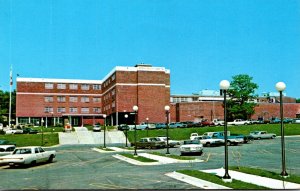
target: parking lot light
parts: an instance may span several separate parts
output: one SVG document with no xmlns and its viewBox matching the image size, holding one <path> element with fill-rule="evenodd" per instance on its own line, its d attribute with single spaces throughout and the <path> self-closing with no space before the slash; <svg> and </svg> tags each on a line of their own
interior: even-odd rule
<svg viewBox="0 0 300 191">
<path fill-rule="evenodd" d="M 165 109 L 166 115 L 166 131 L 167 143 L 166 147 L 167 145 L 167 150 L 166 154 L 170 154 L 169 151 L 169 131 L 168 133 L 169 127 L 169 114 L 170 106 L 166 105 L 164 109 Z"/>
<path fill-rule="evenodd" d="M 147 127 L 147 138 L 149 135 L 148 131 L 149 129 L 149 124 L 148 126 L 149 120 L 148 116 L 146 119 Z"/>
<path fill-rule="evenodd" d="M 107 118 L 106 114 L 103 114 L 104 122 L 104 141 L 103 148 L 106 148 L 106 116 Z"/>
<path fill-rule="evenodd" d="M 133 108 L 135 116 L 134 125 L 135 123 L 134 132 L 134 140 L 135 144 L 134 151 L 134 156 L 137 156 L 137 144 L 136 146 L 137 140 L 137 134 L 136 130 L 137 118 L 138 106 L 134 105 Z"/>
<path fill-rule="evenodd" d="M 277 82 L 275 86 L 277 90 L 280 94 L 280 109 L 281 127 L 281 141 L 282 159 L 282 171 L 280 175 L 285 178 L 288 177 L 288 172 L 287 174 L 286 169 L 285 158 L 286 160 L 285 153 L 285 141 L 284 134 L 283 117 L 283 109 L 282 92 L 285 90 L 286 86 L 284 82 Z"/>
<path fill-rule="evenodd" d="M 230 86 L 230 82 L 226 80 L 222 80 L 219 85 L 220 85 L 220 89 L 223 91 L 224 97 L 224 130 L 225 148 L 225 174 L 222 178 L 223 181 L 226 182 L 232 182 L 232 180 L 228 172 L 228 153 L 227 136 L 227 111 L 226 96 L 226 92 L 229 88 Z"/>
<path fill-rule="evenodd" d="M 125 139 L 126 143 L 125 141 L 125 147 L 128 147 L 127 140 L 127 132 L 128 128 L 127 130 L 128 124 L 127 125 L 128 121 L 127 123 L 128 114 L 126 114 L 124 115 L 125 119 L 125 125 L 126 123 L 125 129 L 125 133 L 126 141 Z"/>
</svg>

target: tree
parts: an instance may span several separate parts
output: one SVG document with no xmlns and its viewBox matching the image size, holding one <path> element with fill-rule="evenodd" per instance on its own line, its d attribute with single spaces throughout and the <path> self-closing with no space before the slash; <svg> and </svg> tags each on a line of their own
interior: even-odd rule
<svg viewBox="0 0 300 191">
<path fill-rule="evenodd" d="M 252 82 L 253 78 L 246 74 L 242 74 L 231 77 L 233 78 L 233 79 L 230 85 L 230 87 L 228 91 L 229 98 L 227 103 L 228 109 L 228 119 L 231 120 L 239 118 L 242 119 L 249 119 L 255 112 L 254 108 L 257 104 L 253 102 L 253 101 L 259 96 L 255 94 L 255 90 L 259 87 L 258 86 L 257 84 Z"/>
<path fill-rule="evenodd" d="M 0 123 L 3 123 L 4 125 L 8 124 L 9 112 L 9 95 L 10 93 L 6 91 L 5 92 L 1 90 L 0 91 Z M 11 110 L 12 114 L 11 116 L 13 120 L 15 118 L 16 110 L 16 93 L 15 89 L 12 93 L 12 103 L 11 107 L 12 111 Z"/>
<path fill-rule="evenodd" d="M 297 100 L 296 98 L 296 103 L 300 103 L 300 98 L 298 98 Z"/>
</svg>

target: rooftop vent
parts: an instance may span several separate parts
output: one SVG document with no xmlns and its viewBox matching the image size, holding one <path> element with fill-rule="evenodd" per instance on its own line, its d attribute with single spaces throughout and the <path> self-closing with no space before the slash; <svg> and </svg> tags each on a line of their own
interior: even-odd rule
<svg viewBox="0 0 300 191">
<path fill-rule="evenodd" d="M 135 67 L 152 67 L 152 65 L 150 64 L 139 63 L 141 64 L 136 64 Z"/>
</svg>

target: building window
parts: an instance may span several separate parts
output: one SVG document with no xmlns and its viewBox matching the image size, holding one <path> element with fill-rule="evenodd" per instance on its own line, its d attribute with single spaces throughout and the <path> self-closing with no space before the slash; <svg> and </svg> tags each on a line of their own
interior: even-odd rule
<svg viewBox="0 0 300 191">
<path fill-rule="evenodd" d="M 114 94 L 115 96 L 115 90 L 114 88 L 111 92 L 112 97 Z"/>
<path fill-rule="evenodd" d="M 70 113 L 77 113 L 77 111 L 78 111 L 76 107 L 70 107 L 69 109 Z"/>
<path fill-rule="evenodd" d="M 99 84 L 93 84 L 93 90 L 101 90 L 101 85 Z"/>
<path fill-rule="evenodd" d="M 78 89 L 78 84 L 69 84 L 69 89 L 76 90 Z"/>
<path fill-rule="evenodd" d="M 89 90 L 89 84 L 82 84 L 81 87 L 82 90 Z"/>
<path fill-rule="evenodd" d="M 101 108 L 97 107 L 95 107 L 94 109 L 93 107 L 93 112 L 96 113 L 101 113 Z"/>
<path fill-rule="evenodd" d="M 51 107 L 45 107 L 44 110 L 45 113 L 48 113 L 53 112 L 53 108 Z"/>
<path fill-rule="evenodd" d="M 66 110 L 65 107 L 58 107 L 57 110 L 58 113 L 65 113 Z"/>
<path fill-rule="evenodd" d="M 115 101 L 113 101 L 112 104 L 112 108 L 116 107 L 115 106 Z"/>
<path fill-rule="evenodd" d="M 75 96 L 70 96 L 69 98 L 69 102 L 78 102 L 78 98 Z"/>
<path fill-rule="evenodd" d="M 89 102 L 89 97 L 85 96 L 83 97 L 81 97 L 81 102 L 84 102 L 85 103 Z"/>
<path fill-rule="evenodd" d="M 45 96 L 44 99 L 45 102 L 53 102 L 53 96 Z"/>
<path fill-rule="evenodd" d="M 60 102 L 65 102 L 66 100 L 65 96 L 57 96 L 57 101 Z"/>
<path fill-rule="evenodd" d="M 53 89 L 54 86 L 53 83 L 45 83 L 45 89 Z"/>
<path fill-rule="evenodd" d="M 93 102 L 97 103 L 95 102 L 101 102 L 101 98 L 99 97 L 95 97 L 93 98 Z"/>
<path fill-rule="evenodd" d="M 113 80 L 111 81 L 115 80 L 115 75 L 116 74 L 112 75 L 111 79 Z"/>
<path fill-rule="evenodd" d="M 81 113 L 89 113 L 89 108 L 83 107 L 85 108 L 81 108 Z"/>
<path fill-rule="evenodd" d="M 66 84 L 64 84 L 58 83 L 57 85 L 57 89 L 66 89 Z"/>
</svg>

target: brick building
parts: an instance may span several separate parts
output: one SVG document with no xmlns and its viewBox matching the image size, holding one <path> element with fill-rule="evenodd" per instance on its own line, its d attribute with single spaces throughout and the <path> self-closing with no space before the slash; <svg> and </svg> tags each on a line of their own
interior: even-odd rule
<svg viewBox="0 0 300 191">
<path fill-rule="evenodd" d="M 170 94 L 170 71 L 162 67 L 153 67 L 150 65 L 141 64 L 134 67 L 125 67 L 117 66 L 101 80 L 82 80 L 60 79 L 30 78 L 17 78 L 17 96 L 16 111 L 17 123 L 31 123 L 38 125 L 44 122 L 48 125 L 54 125 L 58 123 L 64 123 L 64 119 L 68 119 L 73 125 L 93 124 L 97 122 L 103 123 L 103 114 L 107 115 L 107 123 L 113 125 L 124 123 L 133 123 L 134 119 L 133 111 L 132 107 L 136 104 L 139 108 L 137 118 L 138 123 L 145 121 L 148 117 L 150 122 L 161 122 L 165 121 L 164 106 L 169 104 Z M 129 118 L 125 122 L 124 114 L 129 114 Z"/>
</svg>

